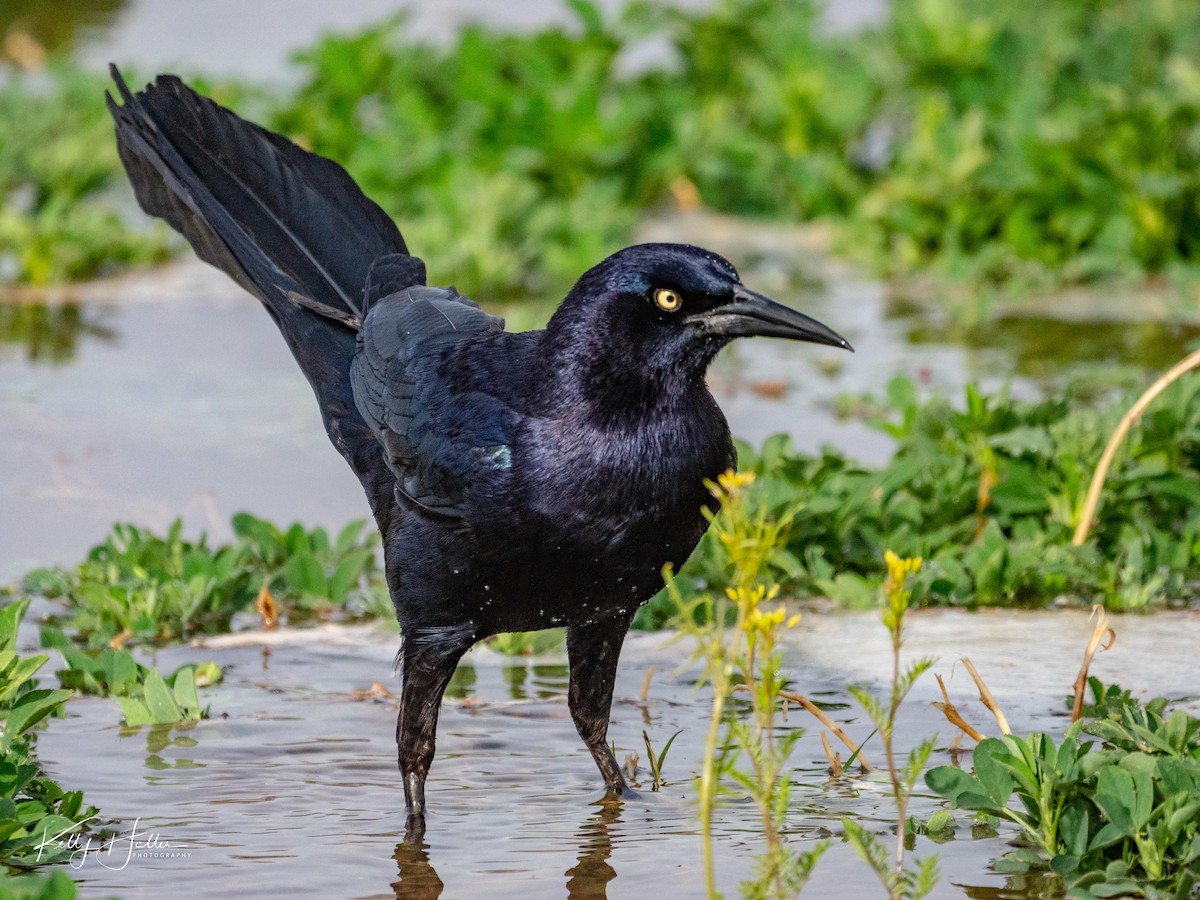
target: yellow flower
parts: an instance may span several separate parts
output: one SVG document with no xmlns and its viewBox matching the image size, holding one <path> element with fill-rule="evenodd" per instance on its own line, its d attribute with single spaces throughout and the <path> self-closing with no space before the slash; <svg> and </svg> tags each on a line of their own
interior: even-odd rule
<svg viewBox="0 0 1200 900">
<path fill-rule="evenodd" d="M 888 548 L 885 552 L 885 559 L 888 571 L 888 583 L 894 590 L 902 590 L 909 575 L 918 572 L 923 562 L 920 557 L 910 558 L 902 558 Z"/>
<path fill-rule="evenodd" d="M 755 477 L 754 472 L 740 473 L 731 468 L 718 476 L 718 485 L 722 492 L 727 495 L 736 493 L 753 484 Z"/>
<path fill-rule="evenodd" d="M 726 588 L 727 597 L 743 610 L 751 610 L 756 608 L 764 599 L 768 601 L 774 600 L 778 596 L 779 590 L 779 585 L 772 585 L 769 591 L 761 584 L 753 587 L 739 586 L 735 588 Z"/>
<path fill-rule="evenodd" d="M 727 596 L 739 609 L 744 629 L 753 642 L 759 635 L 773 643 L 775 632 L 782 627 L 786 629 L 793 628 L 801 620 L 799 613 L 788 617 L 786 607 L 781 604 L 776 609 L 767 611 L 762 608 L 763 603 L 775 601 L 779 593 L 779 585 L 772 585 L 768 590 L 763 584 L 750 587 L 742 586 L 726 589 Z"/>
<path fill-rule="evenodd" d="M 747 632 L 761 634 L 765 636 L 771 635 L 779 626 L 783 624 L 786 613 L 785 608 L 781 606 L 772 612 L 764 612 L 756 607 L 749 612 L 745 620 L 745 628 Z"/>
</svg>

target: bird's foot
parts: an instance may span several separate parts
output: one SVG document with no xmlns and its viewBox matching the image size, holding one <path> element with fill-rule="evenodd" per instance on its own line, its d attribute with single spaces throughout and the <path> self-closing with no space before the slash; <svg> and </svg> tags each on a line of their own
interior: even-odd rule
<svg viewBox="0 0 1200 900">
<path fill-rule="evenodd" d="M 639 800 L 641 795 L 626 783 L 623 782 L 619 785 L 610 784 L 607 788 L 605 795 L 598 801 L 598 805 L 606 806 L 615 805 L 619 805 L 626 801 L 632 801 Z"/>
</svg>

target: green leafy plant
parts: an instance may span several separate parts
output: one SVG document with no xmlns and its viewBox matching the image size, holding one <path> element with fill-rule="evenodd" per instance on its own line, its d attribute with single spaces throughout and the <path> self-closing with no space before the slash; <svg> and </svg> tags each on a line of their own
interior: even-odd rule
<svg viewBox="0 0 1200 900">
<path fill-rule="evenodd" d="M 139 664 L 128 650 L 108 647 L 97 653 L 79 649 L 64 643 L 58 647 L 68 667 L 57 673 L 60 684 L 78 692 L 116 698 L 120 704 L 127 726 L 172 724 L 183 721 L 195 721 L 208 717 L 209 709 L 200 703 L 196 688 L 218 683 L 224 677 L 221 668 L 214 663 L 185 664 L 165 678 L 157 669 Z"/>
<path fill-rule="evenodd" d="M 10 604 L 0 609 L 0 708 L 4 713 L 4 729 L 0 744 L 0 749 L 9 750 L 26 733 L 46 717 L 60 708 L 71 695 L 70 691 L 35 688 L 32 677 L 48 661 L 45 655 L 22 658 L 15 650 L 17 628 L 28 606 L 28 601 Z"/>
<path fill-rule="evenodd" d="M 166 725 L 186 721 L 195 721 L 208 716 L 208 708 L 201 706 L 197 691 L 195 666 L 185 665 L 176 671 L 169 679 L 165 679 L 157 670 L 151 669 L 145 675 L 141 685 L 143 696 L 117 696 L 127 725 L 133 727 L 144 725 Z"/>
<path fill-rule="evenodd" d="M 193 542 L 182 537 L 182 521 L 175 521 L 163 536 L 127 523 L 114 525 L 112 534 L 90 551 L 86 560 L 73 570 L 43 569 L 28 573 L 24 583 L 25 592 L 65 600 L 71 615 L 66 627 L 94 648 L 129 639 L 154 643 L 177 641 L 195 633 L 228 631 L 233 614 L 251 606 L 266 587 L 276 605 L 299 620 L 339 610 L 352 615 L 368 616 L 390 611 L 390 605 L 379 600 L 387 595 L 375 557 L 379 538 L 360 521 L 349 523 L 333 541 L 323 528 L 306 529 L 297 523 L 285 530 L 244 512 L 233 517 L 234 542 L 211 548 L 203 535 Z"/>
<path fill-rule="evenodd" d="M 1083 718 L 1068 729 L 1061 743 L 1042 733 L 981 740 L 973 754 L 973 775 L 951 766 L 936 767 L 926 774 L 927 785 L 958 808 L 981 811 L 1017 825 L 1023 844 L 995 864 L 1005 872 L 1051 871 L 1063 879 L 1075 897 L 1125 896 L 1190 897 L 1200 882 L 1200 720 L 1180 710 L 1167 714 L 1167 700 L 1160 698 L 1143 705 L 1118 689 L 1105 690 L 1095 682 L 1092 693 L 1102 699 L 1097 718 Z"/>
<path fill-rule="evenodd" d="M 130 265 L 143 265 L 166 259 L 170 246 L 165 227 L 124 215 L 128 200 L 103 99 L 105 79 L 60 63 L 36 74 L 7 74 L 0 88 L 0 130 L 5 136 L 0 151 L 0 283 L 42 283 L 90 277 Z"/>
<path fill-rule="evenodd" d="M 1200 254 L 1196 225 L 1200 180 L 1200 67 L 1200 13 L 1185 0 L 1146 5 L 1132 0 L 1099 0 L 1035 8 L 1026 0 L 1001 6 L 984 0 L 896 0 L 878 25 L 842 34 L 823 29 L 818 3 L 726 0 L 689 11 L 638 1 L 609 16 L 585 0 L 573 0 L 574 26 L 507 35 L 470 25 L 442 46 L 419 42 L 397 18 L 351 35 L 325 37 L 297 57 L 303 80 L 296 92 L 257 101 L 256 114 L 299 141 L 338 160 L 404 227 L 412 246 L 439 265 L 445 279 L 493 294 L 556 294 L 584 269 L 628 239 L 639 214 L 667 202 L 737 213 L 833 222 L 841 248 L 889 273 L 935 272 L 945 281 L 992 285 L 1019 292 L 1059 285 L 1167 274 L 1185 283 Z M 46 72 L 10 76 L 0 87 L 0 128 L 8 136 L 0 157 L 0 281 L 43 281 L 79 277 L 162 258 L 169 248 L 163 229 L 120 215 L 128 203 L 102 103 L 103 79 L 56 62 Z M 652 37 L 662 49 L 633 71 L 624 63 Z"/>
<path fill-rule="evenodd" d="M 248 568 L 267 583 L 275 596 L 301 612 L 337 606 L 346 607 L 359 600 L 367 579 L 380 577 L 376 561 L 376 552 L 379 545 L 379 534 L 363 520 L 350 521 L 332 541 L 324 528 L 305 529 L 299 522 L 284 530 L 267 521 L 243 512 L 233 516 L 232 524 L 236 537 L 235 545 L 246 553 Z"/>
<path fill-rule="evenodd" d="M 887 405 L 878 406 L 872 422 L 896 440 L 895 454 L 884 466 L 866 466 L 829 447 L 815 454 L 795 451 L 788 436 L 772 436 L 757 450 L 739 443 L 739 466 L 756 475 L 766 506 L 773 516 L 790 515 L 786 539 L 772 549 L 764 565 L 789 595 L 825 595 L 846 606 L 870 609 L 887 572 L 881 562 L 887 549 L 925 562 L 909 583 L 913 604 L 1041 606 L 1063 596 L 1127 611 L 1190 596 L 1200 575 L 1200 525 L 1193 514 L 1200 498 L 1200 378 L 1181 380 L 1167 390 L 1130 433 L 1105 484 L 1105 507 L 1083 547 L 1070 545 L 1093 467 L 1126 405 L 1126 396 L 1092 392 L 1084 381 L 1072 383 L 1053 399 L 1020 401 L 1003 391 L 989 396 L 968 385 L 961 405 L 938 396 L 921 399 L 913 382 L 899 377 L 890 384 Z M 710 535 L 675 579 L 677 589 L 687 597 L 728 582 L 728 556 Z M 671 600 L 663 593 L 640 611 L 635 626 L 659 627 Z"/>
<path fill-rule="evenodd" d="M 75 900 L 77 893 L 76 883 L 62 871 L 56 871 L 49 874 L 28 874 L 14 875 L 0 871 L 0 896 L 8 900 Z"/>
<path fill-rule="evenodd" d="M 94 647 L 105 646 L 118 636 L 154 642 L 177 640 L 197 631 L 227 630 L 233 612 L 254 598 L 253 570 L 247 563 L 246 554 L 238 545 L 211 549 L 204 538 L 191 542 L 182 537 L 182 521 L 176 520 L 162 538 L 135 525 L 117 524 L 103 542 L 90 550 L 85 561 L 72 571 L 39 569 L 26 576 L 24 588 L 29 593 L 64 599 L 71 611 L 70 628 Z"/>
<path fill-rule="evenodd" d="M 32 677 L 48 661 L 46 656 L 21 657 L 16 651 L 17 629 L 28 607 L 27 600 L 0 607 L 0 716 L 3 726 L 3 737 L 0 741 L 0 863 L 12 867 L 28 868 L 64 860 L 70 851 L 57 844 L 39 848 L 45 836 L 68 835 L 82 831 L 84 822 L 95 817 L 97 809 L 84 807 L 82 792 L 65 790 L 46 775 L 35 756 L 35 726 L 49 716 L 61 712 L 72 691 L 39 688 Z M 65 890 L 60 884 L 54 890 Z"/>
<path fill-rule="evenodd" d="M 1200 146 L 1188 137 L 1200 122 L 1200 71 L 1195 62 L 1200 45 L 1200 16 L 1192 4 L 1168 1 L 1150 9 L 1131 0 L 1104 0 L 1034 9 L 1028 2 L 999 5 L 982 0 L 903 0 L 894 4 L 889 22 L 871 39 L 873 64 L 887 85 L 881 104 L 905 129 L 886 167 L 856 208 L 857 234 L 871 241 L 901 269 L 932 262 L 943 270 L 1029 286 L 1159 270 L 1174 261 L 1194 260 L 1200 247 L 1190 226 L 1200 188 Z"/>
<path fill-rule="evenodd" d="M 658 792 L 666 782 L 663 775 L 663 770 L 668 753 L 675 740 L 683 731 L 678 731 L 669 738 L 663 746 L 662 750 L 657 753 L 654 749 L 649 735 L 644 729 L 642 734 L 647 754 L 647 759 L 652 779 L 651 791 Z"/>
</svg>

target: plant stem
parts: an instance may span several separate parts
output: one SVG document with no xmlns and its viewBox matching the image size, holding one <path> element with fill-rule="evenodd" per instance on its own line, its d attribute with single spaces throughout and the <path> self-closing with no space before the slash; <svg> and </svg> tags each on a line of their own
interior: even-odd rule
<svg viewBox="0 0 1200 900">
<path fill-rule="evenodd" d="M 725 684 L 717 684 L 714 677 L 713 690 L 713 705 L 705 747 L 705 753 L 701 778 L 701 787 L 699 799 L 705 872 L 706 896 L 711 899 L 718 896 L 715 881 L 715 865 L 713 855 L 713 837 L 712 833 L 713 813 L 716 789 L 715 759 L 726 693 Z"/>
<path fill-rule="evenodd" d="M 1072 540 L 1073 546 L 1081 546 L 1087 539 L 1099 502 L 1105 478 L 1120 445 L 1133 425 L 1153 400 L 1172 383 L 1187 372 L 1200 366 L 1200 349 L 1187 356 L 1157 380 L 1133 405 L 1124 415 L 1105 448 L 1092 478 L 1084 506 Z"/>
<path fill-rule="evenodd" d="M 897 827 L 895 861 L 895 881 L 890 887 L 890 892 L 893 897 L 900 897 L 899 890 L 904 870 L 904 847 L 907 798 L 901 787 L 894 756 L 893 741 L 893 728 L 900 703 L 900 654 L 903 620 L 901 616 L 892 635 L 893 667 L 891 700 L 887 720 L 887 727 L 883 734 L 887 763 L 897 810 Z"/>
</svg>

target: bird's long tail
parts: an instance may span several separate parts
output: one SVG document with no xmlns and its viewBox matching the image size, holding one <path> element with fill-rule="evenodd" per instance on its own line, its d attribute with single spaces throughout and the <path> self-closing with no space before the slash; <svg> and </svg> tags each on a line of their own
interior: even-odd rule
<svg viewBox="0 0 1200 900">
<path fill-rule="evenodd" d="M 361 479 L 383 529 L 393 485 L 373 436 L 355 408 L 348 377 L 355 346 L 354 326 L 361 320 L 364 286 L 372 262 L 385 255 L 408 253 L 401 235 L 389 216 L 365 196 L 342 167 L 233 114 L 171 76 L 161 76 L 143 91 L 132 93 L 114 66 L 111 70 L 123 105 L 108 96 L 120 154 L 140 205 L 147 213 L 164 219 L 187 239 L 201 259 L 219 268 L 261 300 L 274 319 L 315 392 L 330 438 Z"/>
</svg>

